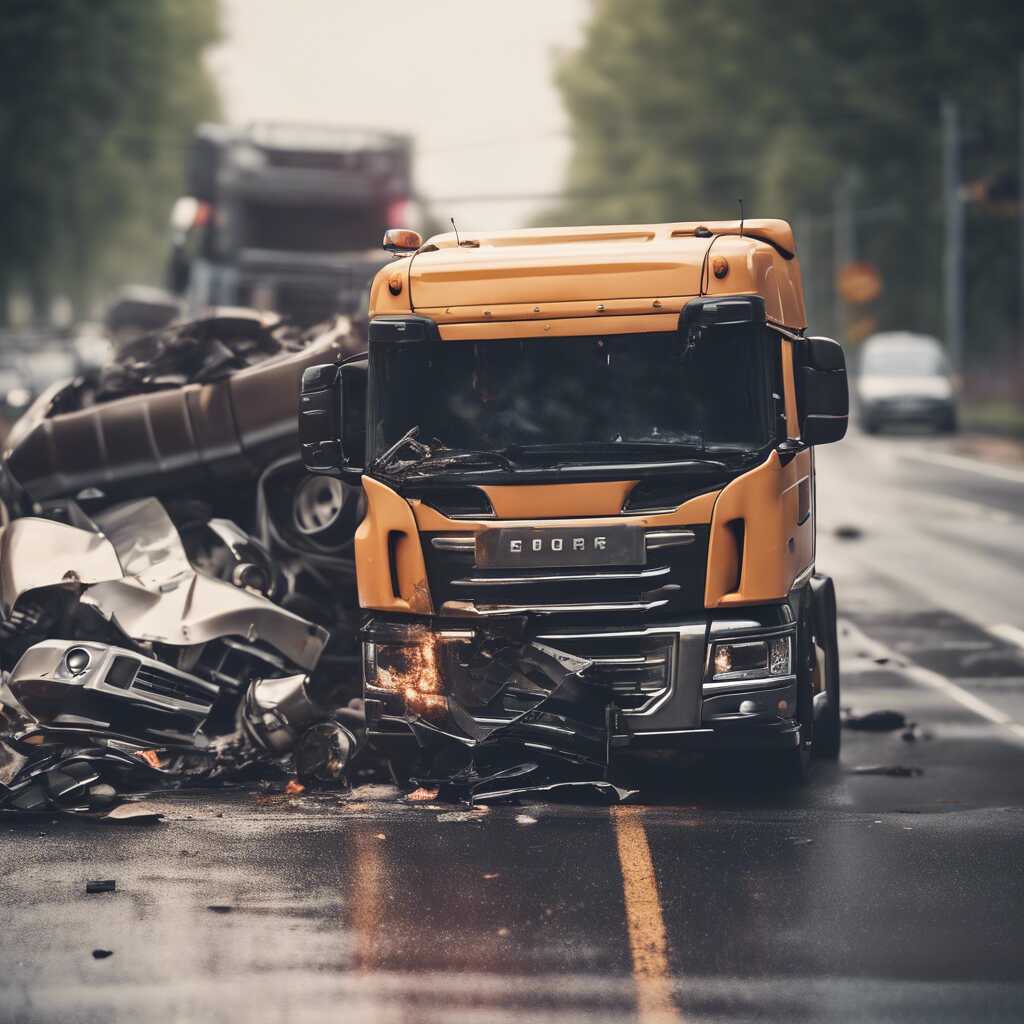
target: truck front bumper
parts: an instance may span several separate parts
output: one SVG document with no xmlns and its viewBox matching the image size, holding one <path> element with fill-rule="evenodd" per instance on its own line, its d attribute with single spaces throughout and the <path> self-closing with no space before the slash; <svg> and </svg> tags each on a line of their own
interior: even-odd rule
<svg viewBox="0 0 1024 1024">
<path fill-rule="evenodd" d="M 797 648 L 793 618 L 788 604 L 744 610 L 733 616 L 701 616 L 679 622 L 635 627 L 607 626 L 590 629 L 539 628 L 529 634 L 538 645 L 588 662 L 580 677 L 608 688 L 614 708 L 609 718 L 612 748 L 698 750 L 797 747 L 800 741 L 794 659 Z M 472 643 L 475 626 L 451 620 L 426 620 L 415 624 L 392 619 L 370 619 L 364 630 L 364 688 L 370 737 L 381 750 L 400 749 L 412 739 L 411 725 L 429 706 L 435 723 L 443 714 L 450 690 L 444 675 L 457 670 L 452 653 L 460 643 Z M 716 672 L 714 657 L 718 646 L 730 644 L 747 649 L 775 641 L 789 645 L 788 671 L 772 673 L 768 662 L 764 671 Z M 389 644 L 407 645 L 410 634 L 428 647 L 417 647 L 400 682 L 389 665 Z M 415 687 L 424 670 L 434 675 L 422 695 Z M 481 724 L 499 724 L 492 715 L 473 719 Z"/>
</svg>

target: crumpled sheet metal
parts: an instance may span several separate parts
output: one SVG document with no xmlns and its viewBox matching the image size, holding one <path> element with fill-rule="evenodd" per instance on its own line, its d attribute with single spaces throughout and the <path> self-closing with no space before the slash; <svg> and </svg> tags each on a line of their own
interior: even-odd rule
<svg viewBox="0 0 1024 1024">
<path fill-rule="evenodd" d="M 192 567 L 174 524 L 159 501 L 151 498 L 120 504 L 95 517 L 96 525 L 109 540 L 123 569 L 123 577 L 90 587 L 81 598 L 133 639 L 188 646 L 231 634 L 269 643 L 302 669 L 313 669 L 328 639 L 327 631 L 258 595 L 202 574 Z"/>
<path fill-rule="evenodd" d="M 409 722 L 425 756 L 427 769 L 413 773 L 413 782 L 423 787 L 438 786 L 468 803 L 492 801 L 525 795 L 565 793 L 595 795 L 612 803 L 629 797 L 633 792 L 614 785 L 609 778 L 617 715 L 610 688 L 583 677 L 591 662 L 521 636 L 521 622 L 479 633 L 463 673 L 458 673 L 449 688 L 446 717 L 442 720 L 414 716 Z"/>
<path fill-rule="evenodd" d="M 69 583 L 93 584 L 122 578 L 123 571 L 114 547 L 102 534 L 42 518 L 27 517 L 14 520 L 0 530 L 0 611 L 7 617 L 21 595 L 33 589 Z"/>
</svg>

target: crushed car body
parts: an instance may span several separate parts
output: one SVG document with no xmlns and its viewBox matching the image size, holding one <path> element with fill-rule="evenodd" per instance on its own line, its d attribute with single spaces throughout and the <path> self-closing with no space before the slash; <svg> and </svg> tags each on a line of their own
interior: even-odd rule
<svg viewBox="0 0 1024 1024">
<path fill-rule="evenodd" d="M 264 317 L 234 315 L 171 327 L 123 346 L 121 364 L 61 385 L 39 399 L 8 437 L 2 484 L 4 504 L 0 546 L 0 809 L 94 811 L 108 807 L 127 789 L 240 776 L 256 767 L 307 771 L 319 781 L 339 781 L 364 738 L 352 612 L 355 602 L 351 549 L 358 496 L 354 489 L 310 479 L 296 456 L 299 375 L 308 362 L 336 355 L 347 328 L 343 319 L 303 336 Z"/>
</svg>

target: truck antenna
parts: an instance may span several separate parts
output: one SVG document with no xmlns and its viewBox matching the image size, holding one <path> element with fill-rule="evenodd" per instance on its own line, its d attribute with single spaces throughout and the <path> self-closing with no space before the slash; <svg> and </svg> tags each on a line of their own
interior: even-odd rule
<svg viewBox="0 0 1024 1024">
<path fill-rule="evenodd" d="M 740 214 L 739 237 L 743 238 L 744 226 L 744 202 L 741 196 L 738 200 Z"/>
<path fill-rule="evenodd" d="M 457 246 L 461 247 L 461 242 L 457 228 L 453 217 L 451 217 L 450 220 L 452 226 L 456 237 Z"/>
</svg>

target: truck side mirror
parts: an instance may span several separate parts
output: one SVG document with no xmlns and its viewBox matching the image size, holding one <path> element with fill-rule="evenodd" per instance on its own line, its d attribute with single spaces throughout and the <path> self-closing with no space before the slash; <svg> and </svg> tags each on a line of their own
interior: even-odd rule
<svg viewBox="0 0 1024 1024">
<path fill-rule="evenodd" d="M 847 433 L 849 404 L 845 355 L 839 342 L 823 337 L 809 337 L 801 341 L 802 357 L 797 385 L 801 440 L 810 446 L 840 441 Z"/>
<path fill-rule="evenodd" d="M 362 473 L 365 460 L 366 426 L 367 362 L 365 357 L 340 365 L 331 363 L 308 367 L 302 374 L 299 414 L 299 435 L 303 462 L 308 472 L 337 476 L 354 483 Z"/>
</svg>

